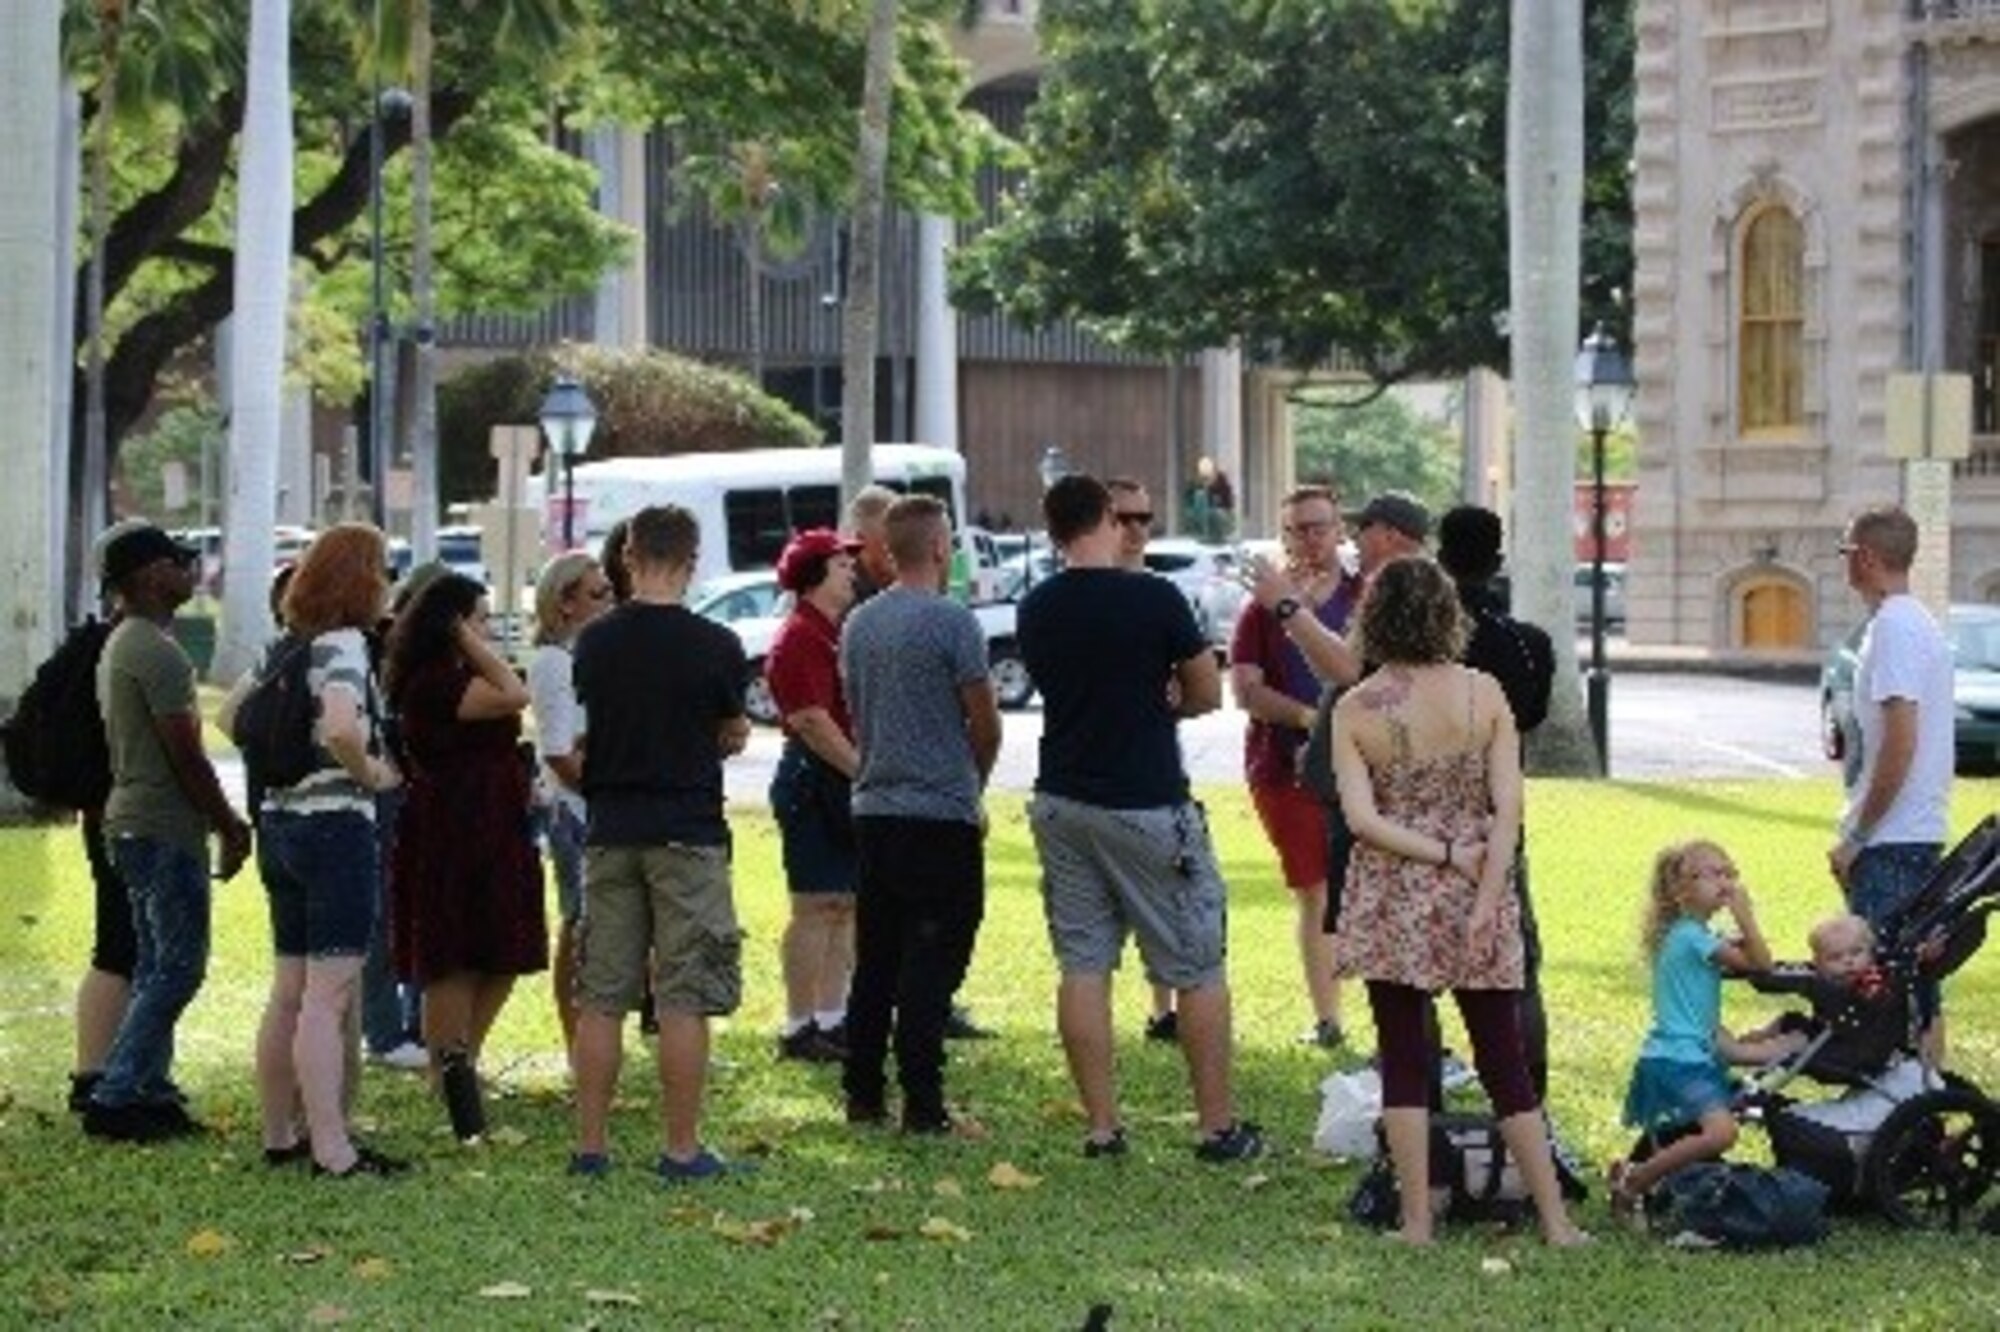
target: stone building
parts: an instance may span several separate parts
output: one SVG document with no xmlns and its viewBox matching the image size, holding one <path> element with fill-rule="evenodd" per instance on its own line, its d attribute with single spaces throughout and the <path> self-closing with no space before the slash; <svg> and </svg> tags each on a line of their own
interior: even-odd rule
<svg viewBox="0 0 2000 1332">
<path fill-rule="evenodd" d="M 1637 3 L 1634 336 L 1640 466 L 1627 585 L 1629 632 L 1634 641 L 1739 649 L 1815 648 L 1836 640 L 1859 614 L 1835 547 L 1846 519 L 1865 504 L 1906 498 L 1904 466 L 1886 455 L 1887 387 L 1891 373 L 1928 369 L 1972 376 L 1973 452 L 1951 470 L 1949 590 L 1953 600 L 2000 600 L 2000 0 L 1641 0 Z"/>
</svg>

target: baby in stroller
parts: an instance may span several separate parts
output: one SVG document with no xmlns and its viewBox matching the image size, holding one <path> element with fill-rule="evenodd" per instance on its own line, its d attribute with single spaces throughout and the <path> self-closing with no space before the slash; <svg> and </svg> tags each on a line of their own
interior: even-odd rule
<svg viewBox="0 0 2000 1332">
<path fill-rule="evenodd" d="M 1885 1067 L 1894 1057 L 1906 1034 L 1906 967 L 1877 963 L 1874 931 L 1862 917 L 1846 913 L 1822 920 L 1807 934 L 1811 965 L 1779 964 L 1749 979 L 1760 992 L 1798 994 L 1807 1000 L 1809 1011 L 1787 1011 L 1765 1026 L 1742 1033 L 1741 1041 L 1771 1064 L 1793 1064 L 1788 1073 L 1802 1073 L 1824 1082 L 1853 1085 Z"/>
</svg>

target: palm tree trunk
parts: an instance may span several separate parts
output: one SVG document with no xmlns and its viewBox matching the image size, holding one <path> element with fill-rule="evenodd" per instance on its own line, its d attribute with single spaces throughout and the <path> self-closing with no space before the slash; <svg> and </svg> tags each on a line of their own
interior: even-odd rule
<svg viewBox="0 0 2000 1332">
<path fill-rule="evenodd" d="M 750 358 L 749 377 L 758 388 L 763 388 L 765 351 L 764 322 L 762 248 L 763 230 L 760 217 L 754 212 L 744 223 L 742 245 L 745 264 L 745 304 Z"/>
<path fill-rule="evenodd" d="M 234 264 L 236 300 L 232 320 L 227 495 L 225 514 L 223 619 L 212 676 L 231 680 L 250 666 L 269 633 L 268 591 L 273 559 L 292 236 L 293 144 L 289 60 L 290 0 L 252 0 L 245 122 L 241 140 Z"/>
<path fill-rule="evenodd" d="M 412 294 L 415 322 L 415 353 L 411 388 L 413 399 L 413 426 L 410 439 L 413 468 L 411 542 L 414 558 L 421 563 L 436 558 L 440 504 L 437 436 L 432 204 L 433 143 L 430 106 L 433 38 L 430 0 L 412 0 L 411 61 L 412 87 Z M 511 610 L 513 589 L 506 589 L 508 599 L 495 603 L 496 613 Z"/>
<path fill-rule="evenodd" d="M 11 714 L 36 665 L 48 654 L 62 628 L 56 509 L 48 503 L 59 449 L 66 449 L 67 433 L 42 445 L 40 423 L 51 423 L 58 378 L 70 372 L 56 361 L 56 347 L 69 345 L 69 334 L 50 336 L 59 302 L 58 283 L 71 279 L 59 267 L 58 215 L 61 70 L 59 51 L 60 0 L 28 0 L 9 15 L 8 40 L 0 45 L 0 152 L 12 175 L 9 188 L 0 192 L 0 292 L 0 364 L 10 368 L 0 379 L 0 420 L 17 423 L 21 445 L 10 458 L 7 490 L 0 500 L 0 619 L 9 629 L 0 639 L 0 715 Z M 0 814 L 14 802 L 11 786 L 0 780 Z"/>
<path fill-rule="evenodd" d="M 1582 20 L 1580 0 L 1513 0 L 1506 158 L 1510 229 L 1511 341 L 1516 407 L 1514 450 L 1516 488 L 1512 548 L 1514 614 L 1550 629 L 1555 648 L 1556 676 L 1548 718 L 1533 736 L 1529 757 L 1538 772 L 1588 773 L 1596 766 L 1579 689 L 1573 609 L 1571 518 L 1577 432 L 1572 377 L 1579 325 L 1583 136 Z"/>
<path fill-rule="evenodd" d="M 871 481 L 875 412 L 875 366 L 879 327 L 878 275 L 882 221 L 885 208 L 887 154 L 896 52 L 897 0 L 874 0 L 867 39 L 855 199 L 843 333 L 842 494 L 843 506 Z"/>
</svg>

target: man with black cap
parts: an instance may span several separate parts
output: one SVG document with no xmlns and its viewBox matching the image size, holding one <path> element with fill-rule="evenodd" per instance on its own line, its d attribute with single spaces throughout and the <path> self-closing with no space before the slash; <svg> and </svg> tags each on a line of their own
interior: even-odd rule
<svg viewBox="0 0 2000 1332">
<path fill-rule="evenodd" d="M 1438 562 L 1456 581 L 1459 600 L 1472 627 L 1460 662 L 1490 675 L 1500 683 L 1522 738 L 1545 719 L 1553 681 L 1554 659 L 1550 636 L 1539 627 L 1514 619 L 1490 584 L 1501 568 L 1502 522 L 1497 513 L 1470 504 L 1449 510 L 1439 522 Z M 1540 941 L 1529 894 L 1524 838 L 1517 848 L 1514 867 L 1525 947 L 1525 975 L 1521 1004 L 1521 1018 L 1530 1076 L 1539 1097 L 1546 1098 L 1548 1069 L 1546 1014 L 1539 985 Z"/>
<path fill-rule="evenodd" d="M 1390 560 L 1401 556 L 1424 554 L 1431 527 L 1431 517 L 1427 508 L 1413 496 L 1404 491 L 1386 491 L 1372 498 L 1357 515 L 1354 526 L 1356 544 L 1360 557 L 1360 575 L 1365 581 Z"/>
<path fill-rule="evenodd" d="M 193 594 L 200 553 L 149 524 L 124 531 L 105 546 L 102 573 L 126 612 L 107 641 L 98 665 L 97 687 L 111 758 L 113 785 L 103 818 L 114 865 L 130 894 L 139 956 L 129 1005 L 83 1115 L 85 1133 L 110 1140 L 148 1141 L 199 1131 L 170 1077 L 176 1023 L 203 983 L 210 939 L 209 833 L 220 837 L 219 878 L 232 878 L 250 852 L 250 826 L 230 805 L 203 750 L 193 664 L 169 632 L 174 612 Z"/>
</svg>

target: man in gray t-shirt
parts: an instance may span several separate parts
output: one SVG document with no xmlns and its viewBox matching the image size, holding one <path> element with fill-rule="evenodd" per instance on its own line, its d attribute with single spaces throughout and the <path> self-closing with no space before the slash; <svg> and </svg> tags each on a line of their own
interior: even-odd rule
<svg viewBox="0 0 2000 1332">
<path fill-rule="evenodd" d="M 897 582 L 850 613 L 841 635 L 841 674 L 860 759 L 852 799 L 860 867 L 856 909 L 856 962 L 849 999 L 844 1083 L 850 1123 L 879 1123 L 887 1118 L 885 1063 L 893 1031 L 905 1131 L 948 1134 L 955 1127 L 943 1095 L 943 1044 L 952 996 L 966 971 L 983 911 L 984 877 L 981 792 L 998 753 L 1001 725 L 980 628 L 970 611 L 940 594 L 951 551 L 950 520 L 938 499 L 915 495 L 898 499 L 886 512 L 887 539 Z"/>
</svg>

